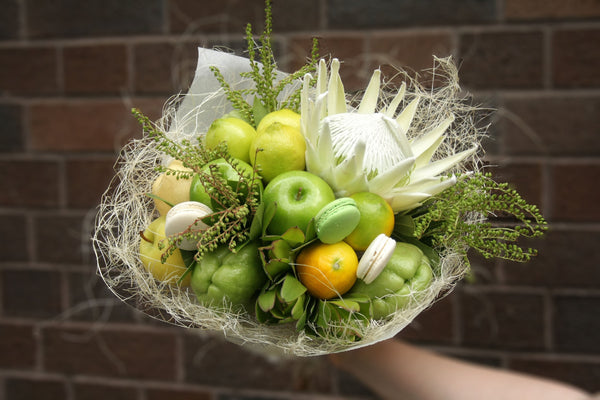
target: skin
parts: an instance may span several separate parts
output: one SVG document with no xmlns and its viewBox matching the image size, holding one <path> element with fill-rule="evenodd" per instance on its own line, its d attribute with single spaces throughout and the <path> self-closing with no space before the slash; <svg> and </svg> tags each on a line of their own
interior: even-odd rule
<svg viewBox="0 0 600 400">
<path fill-rule="evenodd" d="M 573 386 L 543 378 L 475 365 L 441 356 L 394 339 L 390 339 L 374 345 L 329 356 L 330 361 L 339 368 L 353 375 L 383 399 L 404 400 L 512 400 L 533 399 L 556 400 L 592 400 L 589 394 Z"/>
</svg>

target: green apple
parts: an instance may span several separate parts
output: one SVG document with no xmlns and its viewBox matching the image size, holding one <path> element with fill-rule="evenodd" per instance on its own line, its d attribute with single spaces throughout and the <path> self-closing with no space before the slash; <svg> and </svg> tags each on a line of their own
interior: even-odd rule
<svg viewBox="0 0 600 400">
<path fill-rule="evenodd" d="M 222 210 L 223 206 L 215 203 L 214 199 L 210 195 L 203 186 L 200 174 L 195 174 L 192 180 L 189 191 L 189 197 L 191 201 L 196 201 L 204 204 L 210 207 L 213 211 Z M 211 165 L 216 165 L 220 174 L 228 181 L 230 187 L 235 190 L 237 185 L 240 180 L 240 175 L 232 166 L 229 162 L 222 158 L 210 162 L 203 167 L 201 171 L 209 173 Z M 248 185 L 252 177 L 253 169 L 248 163 L 236 159 L 238 167 L 245 176 Z M 241 187 L 239 193 L 241 201 L 248 195 L 247 186 Z M 259 189 L 261 192 L 263 187 L 261 178 L 258 175 L 255 179 L 255 183 L 259 185 Z"/>
<path fill-rule="evenodd" d="M 241 119 L 233 117 L 224 117 L 213 121 L 205 136 L 205 146 L 210 149 L 213 149 L 223 142 L 227 143 L 227 150 L 230 155 L 247 163 L 250 161 L 249 156 L 249 149 L 252 142 L 256 135 L 256 131 L 253 126 Z"/>
<path fill-rule="evenodd" d="M 139 247 L 140 259 L 146 270 L 153 275 L 154 278 L 160 281 L 175 285 L 187 270 L 186 262 L 192 261 L 189 258 L 190 252 L 183 252 L 177 249 L 168 257 L 165 263 L 161 263 L 161 257 L 166 248 L 159 248 L 161 241 L 166 245 L 165 226 L 166 216 L 161 216 L 151 222 L 147 228 L 140 234 L 141 238 Z M 191 274 L 188 274 L 181 283 L 182 286 L 189 286 Z"/>
<path fill-rule="evenodd" d="M 263 202 L 265 206 L 265 219 L 273 215 L 270 222 L 265 220 L 268 225 L 267 232 L 274 235 L 280 235 L 292 227 L 297 227 L 305 232 L 310 220 L 315 217 L 322 207 L 336 199 L 330 186 L 321 178 L 311 173 L 304 171 L 290 171 L 279 175 L 266 186 L 263 195 Z"/>
<path fill-rule="evenodd" d="M 163 173 L 157 177 L 152 186 L 152 194 L 156 196 L 154 199 L 156 209 L 159 211 L 160 215 L 166 215 L 171 206 L 159 199 L 162 199 L 174 205 L 189 200 L 189 194 L 191 182 L 191 178 L 187 179 L 179 178 L 176 175 Z M 181 171 L 192 172 L 192 170 L 183 166 L 182 162 L 178 160 L 173 160 L 167 167 L 167 168 Z"/>
</svg>

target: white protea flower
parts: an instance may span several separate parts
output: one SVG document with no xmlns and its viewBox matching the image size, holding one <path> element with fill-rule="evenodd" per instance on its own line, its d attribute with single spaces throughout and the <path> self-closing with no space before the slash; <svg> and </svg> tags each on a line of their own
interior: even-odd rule
<svg viewBox="0 0 600 400">
<path fill-rule="evenodd" d="M 412 209 L 428 198 L 453 185 L 457 177 L 440 175 L 476 151 L 477 146 L 435 161 L 431 161 L 433 155 L 445 138 L 444 134 L 454 120 L 453 115 L 449 116 L 432 129 L 417 136 L 411 141 L 406 136 L 418 106 L 419 97 L 414 98 L 396 117 L 396 110 L 404 98 L 406 87 L 404 83 L 389 105 L 382 109 L 376 109 L 381 90 L 380 71 L 375 69 L 357 110 L 347 104 L 343 84 L 339 75 L 339 60 L 332 59 L 329 80 L 327 67 L 323 59 L 319 64 L 315 90 L 310 85 L 311 75 L 305 76 L 301 97 L 301 123 L 306 142 L 306 167 L 308 171 L 320 176 L 331 185 L 338 197 L 364 191 L 377 193 L 387 200 L 395 212 Z"/>
</svg>

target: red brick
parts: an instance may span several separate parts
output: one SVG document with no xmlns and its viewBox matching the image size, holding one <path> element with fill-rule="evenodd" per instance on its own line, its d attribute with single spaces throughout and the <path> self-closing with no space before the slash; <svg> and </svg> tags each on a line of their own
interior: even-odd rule
<svg viewBox="0 0 600 400">
<path fill-rule="evenodd" d="M 211 393 L 206 391 L 197 390 L 175 389 L 147 389 L 146 396 L 146 400 L 161 400 L 165 399 L 174 400 L 212 400 L 213 398 Z M 223 400 L 225 399 L 222 395 L 218 398 Z"/>
<path fill-rule="evenodd" d="M 47 371 L 68 374 L 115 377 L 137 379 L 174 380 L 176 376 L 175 363 L 175 357 L 176 347 L 175 338 L 172 334 L 153 332 L 142 330 L 126 330 L 107 327 L 99 328 L 85 327 L 71 328 L 58 326 L 43 329 L 42 335 L 44 368 Z"/>
<path fill-rule="evenodd" d="M 9 369 L 29 369 L 35 367 L 36 351 L 37 347 L 32 325 L 0 323 L 0 332 L 2 332 L 2 339 L 0 342 L 0 368 Z"/>
<path fill-rule="evenodd" d="M 328 27 L 335 29 L 368 29 L 395 28 L 407 26 L 442 25 L 441 26 L 484 23 L 496 21 L 496 9 L 495 2 L 491 0 L 466 0 L 460 1 L 432 0 L 425 2 L 418 0 L 388 1 L 379 1 L 369 2 L 362 0 L 330 0 L 327 4 Z"/>
<path fill-rule="evenodd" d="M 27 0 L 25 8 L 27 12 L 26 16 L 27 36 L 31 38 L 66 37 L 85 37 L 148 34 L 157 34 L 163 32 L 164 10 L 163 2 L 159 0 L 131 0 L 126 2 L 119 0 L 89 0 L 84 4 L 77 0 L 63 0 L 57 3 L 49 3 L 42 0 Z"/>
<path fill-rule="evenodd" d="M 123 302 L 116 296 L 112 293 L 93 267 L 89 265 L 86 271 L 70 272 L 67 275 L 69 296 L 68 294 L 68 306 L 69 316 L 70 320 L 87 321 L 133 322 L 137 313 L 131 306 Z"/>
<path fill-rule="evenodd" d="M 504 293 L 479 290 L 467 287 L 460 291 L 460 301 L 461 329 L 463 336 L 463 344 L 478 347 L 516 349 L 542 349 L 544 345 L 544 331 L 545 327 L 543 298 L 537 295 L 529 294 Z"/>
<path fill-rule="evenodd" d="M 22 128 L 22 107 L 20 106 L 8 104 L 0 104 L 0 121 L 4 121 L 0 126 L 0 137 L 2 137 L 2 141 L 0 141 L 0 153 L 5 152 L 18 152 L 24 150 L 24 142 Z"/>
<path fill-rule="evenodd" d="M 127 52 L 124 45 L 100 45 L 96 46 L 86 46 L 68 47 L 64 49 L 64 77 L 65 93 L 70 94 L 119 94 L 127 90 L 128 80 Z"/>
<path fill-rule="evenodd" d="M 436 303 L 430 308 L 424 311 L 399 334 L 402 339 L 419 342 L 429 342 L 451 344 L 455 341 L 454 333 L 455 329 L 454 324 L 454 316 L 455 312 L 453 299 L 450 297 L 446 297 Z"/>
<path fill-rule="evenodd" d="M 272 5 L 273 21 L 273 31 L 276 33 L 288 31 L 314 31 L 320 28 L 321 24 L 320 12 L 321 4 L 320 0 L 303 0 L 305 1 L 291 2 L 274 1 Z"/>
<path fill-rule="evenodd" d="M 197 62 L 197 44 L 185 42 L 178 44 L 166 43 L 146 43 L 135 46 L 134 51 L 134 66 L 135 70 L 134 89 L 136 93 L 145 94 L 163 94 L 170 95 L 180 91 L 186 92 L 193 78 Z"/>
<path fill-rule="evenodd" d="M 169 13 L 169 24 L 171 32 L 178 33 L 192 33 L 196 32 L 209 33 L 233 33 L 243 35 L 247 24 L 252 24 L 254 32 L 261 32 L 263 28 L 264 12 L 264 0 L 226 0 L 218 2 L 200 2 L 192 0 L 170 0 L 168 5 Z"/>
<path fill-rule="evenodd" d="M 7 0 L 3 2 L 3 11 L 0 15 L 0 40 L 10 39 L 14 39 L 18 38 L 19 34 L 19 0 Z"/>
<path fill-rule="evenodd" d="M 596 87 L 600 86 L 600 74 L 598 71 L 598 65 L 600 65 L 600 53 L 597 45 L 600 41 L 600 30 L 596 29 L 582 29 L 578 30 L 561 30 L 554 33 L 552 39 L 552 47 L 553 83 L 558 87 Z"/>
<path fill-rule="evenodd" d="M 113 166 L 115 161 L 113 158 L 105 158 L 101 159 L 72 159 L 67 161 L 66 165 L 67 187 L 67 205 L 71 208 L 87 208 L 95 206 L 99 203 L 103 194 L 107 189 L 115 173 Z"/>
<path fill-rule="evenodd" d="M 546 20 L 567 19 L 592 18 L 600 16 L 600 3 L 594 0 L 573 0 L 566 2 L 562 0 L 506 0 L 504 5 L 505 17 L 510 20 L 538 20 L 542 19 Z"/>
<path fill-rule="evenodd" d="M 594 96 L 569 96 L 558 97 L 544 97 L 508 98 L 504 102 L 498 127 L 501 132 L 501 140 L 506 154 L 522 154 L 594 156 L 600 154 L 600 136 L 596 134 L 600 129 L 600 121 L 597 117 L 600 112 L 600 97 Z"/>
<path fill-rule="evenodd" d="M 554 164 L 551 169 L 552 178 L 551 205 L 549 218 L 555 221 L 572 221 L 587 222 L 600 221 L 600 188 L 597 184 L 597 180 L 600 175 L 600 164 L 576 163 L 578 164 Z"/>
<path fill-rule="evenodd" d="M 491 168 L 486 171 L 493 173 L 493 177 L 496 182 L 503 183 L 508 183 L 510 187 L 514 188 L 525 200 L 531 204 L 541 206 L 543 189 L 542 182 L 543 169 L 541 164 L 535 163 L 522 163 L 504 162 L 496 168 Z"/>
<path fill-rule="evenodd" d="M 576 352 L 588 354 L 600 354 L 600 343 L 594 333 L 600 331 L 600 320 L 598 317 L 598 311 L 600 308 L 600 296 L 587 297 L 579 296 L 565 296 L 556 296 L 554 299 L 554 312 L 553 316 L 554 326 L 554 341 L 557 350 L 571 353 Z"/>
<path fill-rule="evenodd" d="M 25 216 L 15 215 L 0 215 L 3 221 L 0 225 L 0 236 L 3 240 L 0 240 L 0 261 L 26 261 L 29 259 L 29 255 L 27 241 L 27 224 Z"/>
<path fill-rule="evenodd" d="M 164 100 L 134 99 L 129 105 L 117 100 L 109 100 L 69 101 L 58 103 L 42 103 L 31 106 L 31 146 L 34 151 L 106 151 L 117 152 L 125 142 L 132 137 L 138 137 L 142 134 L 139 124 L 131 114 L 131 107 L 136 107 L 154 119 L 159 115 Z"/>
<path fill-rule="evenodd" d="M 543 38 L 541 32 L 491 32 L 476 34 L 465 34 L 460 36 L 460 56 L 462 60 L 460 75 L 462 84 L 471 89 L 526 89 L 541 88 L 543 83 Z"/>
<path fill-rule="evenodd" d="M 539 239 L 526 242 L 527 246 L 538 248 L 538 255 L 529 262 L 524 264 L 520 263 L 508 262 L 502 266 L 504 281 L 512 286 L 518 285 L 561 288 L 595 288 L 600 286 L 600 270 L 598 266 L 600 262 L 600 254 L 597 250 L 598 243 L 600 243 L 600 232 L 588 231 L 567 231 L 550 229 L 545 236 Z"/>
<path fill-rule="evenodd" d="M 57 54 L 56 49 L 49 47 L 37 47 L 10 47 L 0 49 L 0 94 L 9 95 L 47 96 L 57 94 L 59 90 L 57 76 Z"/>
<path fill-rule="evenodd" d="M 0 170 L 3 172 L 0 175 L 0 187 L 10 189 L 0 191 L 0 204 L 4 206 L 13 207 L 34 207 L 47 208 L 59 206 L 59 190 L 58 186 L 59 176 L 59 166 L 57 162 L 50 161 L 20 160 L 0 161 Z"/>
<path fill-rule="evenodd" d="M 583 360 L 579 361 L 566 359 L 562 359 L 552 355 L 544 356 L 526 358 L 522 357 L 510 357 L 508 363 L 508 367 L 512 370 L 547 378 L 570 384 L 590 392 L 597 392 L 600 388 L 600 363 L 596 362 Z"/>
<path fill-rule="evenodd" d="M 330 369 L 326 361 L 321 359 L 297 359 L 283 360 L 275 365 L 265 358 L 234 344 L 228 343 L 219 338 L 210 339 L 187 335 L 184 342 L 184 365 L 186 373 L 185 380 L 187 382 L 238 389 L 249 388 L 267 390 L 290 390 L 328 393 L 332 391 Z"/>
<path fill-rule="evenodd" d="M 131 400 L 137 398 L 137 389 L 129 387 L 119 386 L 110 386 L 102 384 L 88 383 L 76 383 L 74 386 L 74 398 L 80 400 L 104 400 L 108 399 L 113 400 Z"/>
<path fill-rule="evenodd" d="M 83 218 L 78 216 L 43 215 L 35 218 L 34 221 L 35 243 L 35 260 L 42 262 L 49 262 L 79 264 L 83 262 L 87 258 L 85 252 L 89 251 L 89 238 L 91 234 L 88 226 L 84 225 Z"/>
<path fill-rule="evenodd" d="M 327 35 L 319 38 L 319 50 L 320 56 L 326 59 L 337 58 L 341 61 L 340 75 L 347 91 L 358 90 L 364 89 L 371 75 L 372 71 L 368 71 L 368 63 L 366 49 L 366 40 L 364 36 L 352 34 L 344 35 L 327 34 Z M 288 53 L 291 53 L 290 71 L 295 71 L 305 64 L 307 59 L 310 55 L 312 43 L 312 37 L 300 36 L 292 37 L 289 43 Z"/>
<path fill-rule="evenodd" d="M 64 382 L 56 379 L 47 379 L 7 378 L 5 382 L 5 387 L 6 399 L 17 400 L 39 400 L 43 399 L 52 400 L 64 399 L 68 398 L 67 394 L 67 390 Z"/>
<path fill-rule="evenodd" d="M 10 270 L 6 269 L 1 271 L 2 280 L 2 288 L 1 292 L 3 301 L 4 314 L 15 317 L 35 318 L 48 317 L 55 317 L 61 312 L 62 306 L 61 278 L 59 273 L 55 271 L 35 270 Z"/>
<path fill-rule="evenodd" d="M 430 69 L 434 66 L 434 55 L 440 57 L 446 57 L 452 54 L 452 48 L 451 37 L 447 34 L 438 33 L 424 34 L 410 34 L 402 33 L 398 34 L 386 33 L 378 33 L 371 35 L 369 49 L 371 70 L 381 67 L 383 73 L 388 79 L 393 77 L 397 72 L 397 68 L 402 68 L 409 72 L 413 71 L 420 74 L 423 81 L 431 78 L 430 74 L 424 71 Z M 400 79 L 397 83 L 401 83 Z"/>
</svg>

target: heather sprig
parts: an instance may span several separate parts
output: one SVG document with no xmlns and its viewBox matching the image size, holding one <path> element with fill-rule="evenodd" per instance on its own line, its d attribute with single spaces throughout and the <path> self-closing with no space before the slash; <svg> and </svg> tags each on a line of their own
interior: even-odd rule
<svg viewBox="0 0 600 400">
<path fill-rule="evenodd" d="M 543 235 L 547 228 L 547 224 L 537 206 L 530 204 L 506 183 L 496 183 L 489 173 L 476 173 L 460 177 L 455 185 L 441 193 L 433 199 L 409 213 L 414 219 L 414 237 L 436 248 L 451 248 L 463 253 L 466 260 L 466 253 L 470 247 L 479 252 L 486 258 L 496 257 L 519 262 L 525 262 L 538 253 L 535 249 L 522 247 L 516 243 L 520 238 L 534 238 Z M 489 220 L 487 219 L 501 216 L 504 220 Z"/>
<path fill-rule="evenodd" d="M 313 38 L 310 60 L 298 70 L 280 79 L 277 72 L 277 66 L 272 47 L 272 19 L 271 0 L 265 0 L 265 27 L 259 39 L 259 44 L 255 42 L 251 24 L 247 24 L 245 30 L 250 71 L 241 73 L 242 77 L 251 79 L 254 83 L 254 87 L 250 89 L 233 89 L 217 67 L 209 67 L 220 84 L 233 108 L 239 112 L 244 119 L 255 127 L 262 117 L 268 113 L 285 107 L 299 112 L 301 85 L 299 81 L 304 75 L 315 71 L 319 57 L 318 40 Z M 298 86 L 287 97 L 280 102 L 278 98 L 287 87 L 294 84 Z M 252 99 L 252 104 L 248 99 Z"/>
</svg>

